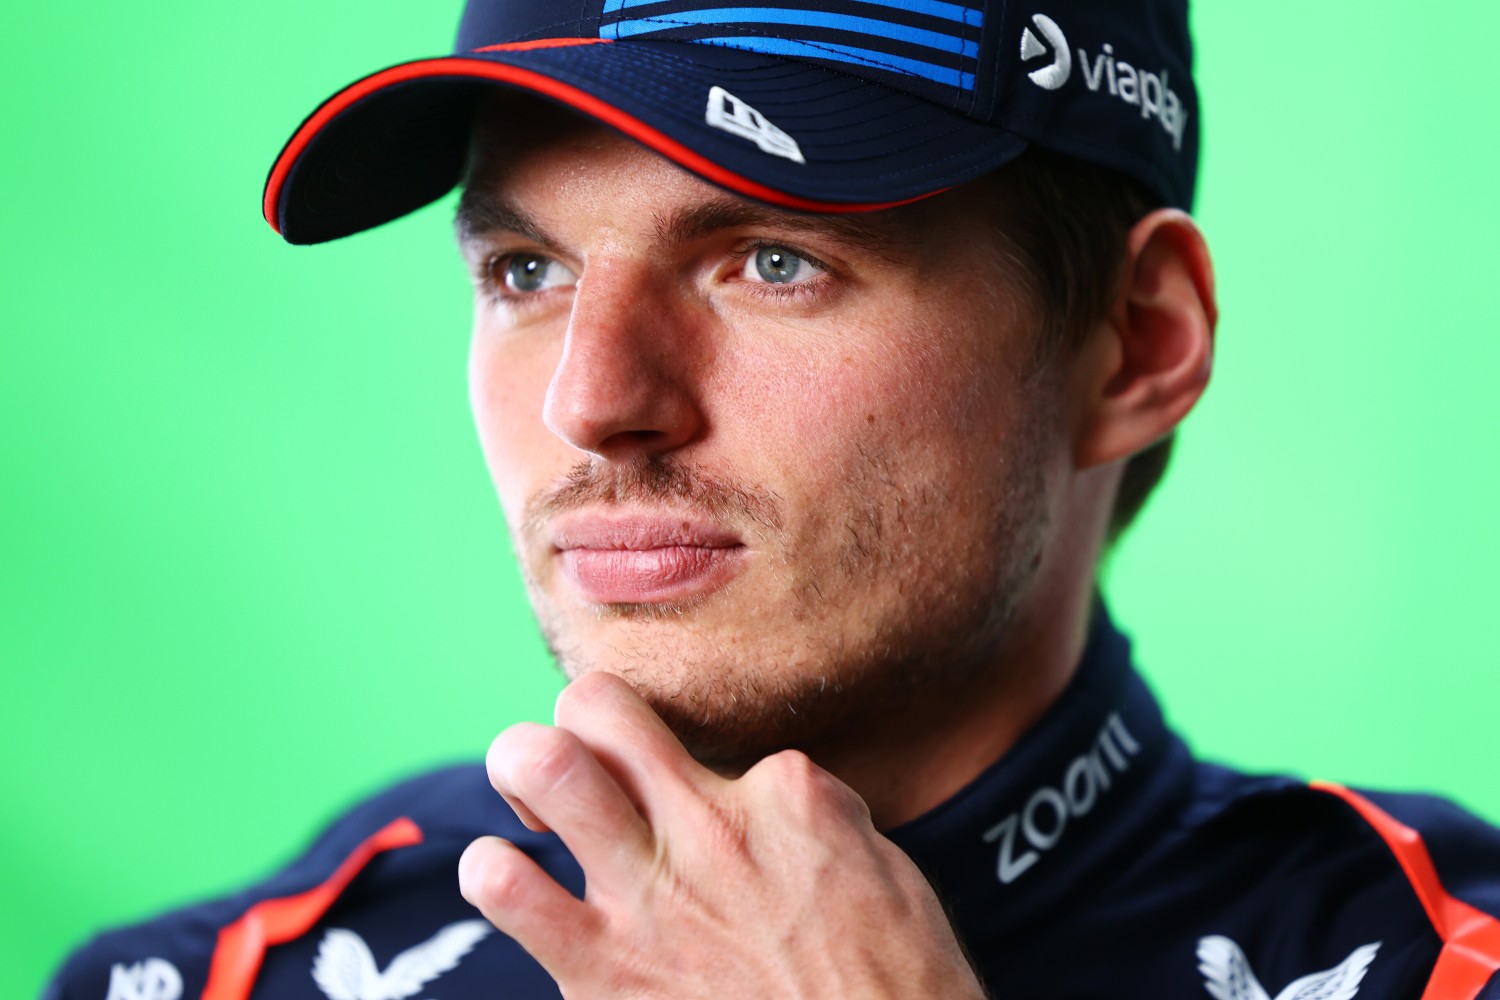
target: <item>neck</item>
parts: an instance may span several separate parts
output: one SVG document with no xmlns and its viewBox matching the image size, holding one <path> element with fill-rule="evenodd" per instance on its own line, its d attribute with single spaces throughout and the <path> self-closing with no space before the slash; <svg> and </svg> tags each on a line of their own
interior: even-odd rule
<svg viewBox="0 0 1500 1000">
<path fill-rule="evenodd" d="M 1073 593 L 1059 596 L 1036 592 L 1016 614 L 991 669 L 982 671 L 962 690 L 947 690 L 916 701 L 899 717 L 862 730 L 858 743 L 811 749 L 812 757 L 864 797 L 877 829 L 890 829 L 919 816 L 947 800 L 1005 754 L 1057 699 L 1076 671 L 1086 644 L 1093 589 L 1075 587 Z"/>
<path fill-rule="evenodd" d="M 946 801 L 1006 754 L 1055 702 L 1076 673 L 1086 645 L 1096 586 L 1096 569 L 1103 546 L 1108 513 L 1117 484 L 1118 470 L 1106 467 L 1086 471 L 1053 525 L 1069 525 L 1069 530 L 1053 532 L 1043 560 L 994 649 L 986 655 L 987 668 L 972 672 L 972 680 L 960 688 L 922 691 L 900 716 L 874 720 L 874 726 L 862 727 L 857 740 L 808 750 L 813 758 L 864 797 L 877 829 L 888 830 L 918 817 Z"/>
</svg>

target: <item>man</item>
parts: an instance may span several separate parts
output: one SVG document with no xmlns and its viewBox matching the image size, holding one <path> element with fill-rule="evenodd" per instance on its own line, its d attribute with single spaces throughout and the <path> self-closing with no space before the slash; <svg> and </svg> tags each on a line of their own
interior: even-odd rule
<svg viewBox="0 0 1500 1000">
<path fill-rule="evenodd" d="M 1195 763 L 1163 724 L 1094 590 L 1095 565 L 1159 476 L 1171 434 L 1206 386 L 1217 314 L 1209 255 L 1190 217 L 1198 126 L 1184 7 L 1164 0 L 987 5 L 794 2 L 780 8 L 607 1 L 570 8 L 473 0 L 454 57 L 402 65 L 357 83 L 322 106 L 289 142 L 266 187 L 267 218 L 293 243 L 333 239 L 399 216 L 463 182 L 458 238 L 476 285 L 470 384 L 476 423 L 541 626 L 569 678 L 553 727 L 513 726 L 493 743 L 484 780 L 470 767 L 418 778 L 350 812 L 289 870 L 243 894 L 97 939 L 53 984 L 55 997 L 763 996 L 942 997 L 1500 997 L 1500 835 L 1441 803 L 1240 775 Z"/>
</svg>

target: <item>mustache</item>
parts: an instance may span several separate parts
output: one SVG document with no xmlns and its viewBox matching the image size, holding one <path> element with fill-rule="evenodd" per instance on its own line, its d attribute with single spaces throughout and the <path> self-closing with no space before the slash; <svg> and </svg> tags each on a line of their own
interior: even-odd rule
<svg viewBox="0 0 1500 1000">
<path fill-rule="evenodd" d="M 547 523 L 554 517 L 573 510 L 631 504 L 684 506 L 715 521 L 741 527 L 775 531 L 785 523 L 779 496 L 769 489 L 724 478 L 653 455 L 623 463 L 583 460 L 573 467 L 559 485 L 536 494 L 525 504 L 521 534 L 532 542 L 543 537 Z"/>
</svg>

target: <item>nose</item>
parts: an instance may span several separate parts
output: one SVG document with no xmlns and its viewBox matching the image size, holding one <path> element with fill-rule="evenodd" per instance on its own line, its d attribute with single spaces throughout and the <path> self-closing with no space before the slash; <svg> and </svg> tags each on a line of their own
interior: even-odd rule
<svg viewBox="0 0 1500 1000">
<path fill-rule="evenodd" d="M 674 304 L 671 281 L 653 280 L 648 268 L 628 263 L 593 262 L 576 286 L 562 353 L 547 389 L 543 413 L 545 426 L 576 449 L 610 461 L 668 452 L 692 441 L 705 426 L 694 377 L 693 347 L 681 305 Z"/>
</svg>

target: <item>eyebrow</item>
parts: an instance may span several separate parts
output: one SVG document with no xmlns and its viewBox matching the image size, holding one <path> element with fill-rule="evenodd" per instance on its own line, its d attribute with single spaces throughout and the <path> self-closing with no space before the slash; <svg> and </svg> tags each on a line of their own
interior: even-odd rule
<svg viewBox="0 0 1500 1000">
<path fill-rule="evenodd" d="M 461 194 L 455 217 L 455 228 L 460 244 L 475 240 L 496 232 L 514 233 L 534 242 L 550 246 L 555 244 L 537 222 L 518 208 L 475 188 L 466 187 Z"/>
<path fill-rule="evenodd" d="M 830 237 L 840 242 L 887 258 L 891 257 L 900 241 L 899 235 L 888 219 L 865 213 L 842 215 L 792 212 L 753 202 L 727 199 L 702 203 L 655 221 L 658 238 L 667 245 L 688 243 L 726 229 L 743 228 L 775 229 Z"/>
<path fill-rule="evenodd" d="M 902 240 L 900 226 L 893 226 L 888 218 L 863 213 L 842 215 L 799 213 L 726 196 L 721 199 L 708 201 L 654 219 L 656 241 L 667 246 L 689 243 L 727 229 L 742 228 L 774 229 L 824 236 L 887 259 L 893 259 Z M 465 188 L 461 195 L 455 217 L 455 231 L 461 243 L 476 240 L 497 232 L 510 232 L 545 246 L 558 246 L 541 225 L 520 208 L 477 188 Z"/>
</svg>

